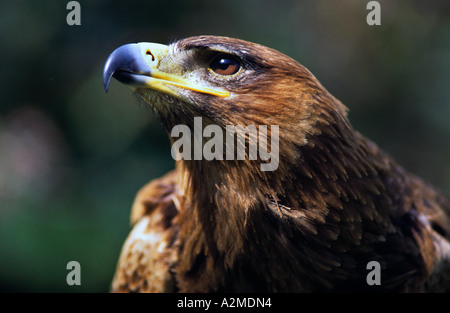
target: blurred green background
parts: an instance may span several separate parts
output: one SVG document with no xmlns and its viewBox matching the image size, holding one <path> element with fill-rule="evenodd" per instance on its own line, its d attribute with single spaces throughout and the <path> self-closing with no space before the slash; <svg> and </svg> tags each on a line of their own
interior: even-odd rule
<svg viewBox="0 0 450 313">
<path fill-rule="evenodd" d="M 10 292 L 108 292 L 122 243 L 130 230 L 128 217 L 135 193 L 146 182 L 163 174 L 174 167 L 166 135 L 152 111 L 134 97 L 129 89 L 113 80 L 108 94 L 103 93 L 101 69 L 109 53 L 122 44 L 143 41 L 167 43 L 190 35 L 210 34 L 231 36 L 267 45 L 291 56 L 310 69 L 326 88 L 350 108 L 350 119 L 356 129 L 375 141 L 409 170 L 421 176 L 450 195 L 450 1 L 405 1 L 381 0 L 381 26 L 368 26 L 366 22 L 368 12 L 365 0 L 317 1 L 221 0 L 81 1 L 81 26 L 67 26 L 67 1 L 17 1 L 0 2 L 0 54 L 1 58 L 0 95 L 0 290 Z M 66 264 L 73 259 L 81 264 L 81 286 L 68 286 Z"/>
</svg>

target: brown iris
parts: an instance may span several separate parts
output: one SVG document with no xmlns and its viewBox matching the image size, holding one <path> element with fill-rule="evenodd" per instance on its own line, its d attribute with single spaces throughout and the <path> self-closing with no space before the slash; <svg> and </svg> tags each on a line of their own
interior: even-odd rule
<svg viewBox="0 0 450 313">
<path fill-rule="evenodd" d="M 235 57 L 231 55 L 225 54 L 220 54 L 213 59 L 209 66 L 211 70 L 218 74 L 223 75 L 232 75 L 238 72 L 241 66 L 241 64 L 239 60 Z"/>
</svg>

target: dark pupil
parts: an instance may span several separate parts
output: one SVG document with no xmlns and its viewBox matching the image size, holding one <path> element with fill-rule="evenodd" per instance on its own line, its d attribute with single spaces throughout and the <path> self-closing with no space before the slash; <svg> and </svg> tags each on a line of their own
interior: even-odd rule
<svg viewBox="0 0 450 313">
<path fill-rule="evenodd" d="M 236 65 L 236 62 L 234 60 L 225 58 L 221 58 L 218 65 L 217 64 L 217 69 L 225 70 L 229 68 L 231 66 Z"/>
<path fill-rule="evenodd" d="M 240 62 L 234 58 L 233 57 L 223 56 L 218 56 L 211 62 L 210 67 L 213 71 L 219 74 L 224 75 L 231 75 L 235 73 L 239 70 L 240 66 Z"/>
</svg>

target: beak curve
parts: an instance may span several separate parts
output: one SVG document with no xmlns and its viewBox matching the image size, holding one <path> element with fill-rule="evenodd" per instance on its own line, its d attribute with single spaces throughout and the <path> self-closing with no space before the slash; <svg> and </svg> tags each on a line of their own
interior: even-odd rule
<svg viewBox="0 0 450 313">
<path fill-rule="evenodd" d="M 108 92 L 110 82 L 112 77 L 134 89 L 141 88 L 149 88 L 180 98 L 181 96 L 177 91 L 177 87 L 194 91 L 222 97 L 226 97 L 230 96 L 230 92 L 198 85 L 189 81 L 181 76 L 160 71 L 158 68 L 160 62 L 167 54 L 169 50 L 168 46 L 160 44 L 141 42 L 142 43 L 127 44 L 120 47 L 113 51 L 106 61 L 103 72 L 103 84 L 105 92 Z"/>
<path fill-rule="evenodd" d="M 168 47 L 164 45 L 154 44 L 148 44 L 143 47 L 143 45 L 138 43 L 133 44 L 126 44 L 114 50 L 108 58 L 105 64 L 103 74 L 103 81 L 105 92 L 108 92 L 111 77 L 113 77 L 125 84 L 132 85 L 137 85 L 139 82 L 139 75 L 152 77 L 152 67 L 156 68 L 157 64 L 153 64 L 156 60 L 155 54 L 162 57 L 167 53 Z M 148 48 L 143 52 L 143 48 Z"/>
</svg>

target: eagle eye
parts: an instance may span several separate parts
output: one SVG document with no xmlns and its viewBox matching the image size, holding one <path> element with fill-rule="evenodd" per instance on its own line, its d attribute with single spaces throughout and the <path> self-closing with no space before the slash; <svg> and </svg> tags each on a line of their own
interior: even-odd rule
<svg viewBox="0 0 450 313">
<path fill-rule="evenodd" d="M 220 54 L 214 58 L 211 62 L 209 66 L 210 69 L 216 73 L 221 75 L 225 75 L 227 76 L 232 75 L 238 72 L 241 67 L 241 64 L 238 58 L 228 54 Z"/>
</svg>

